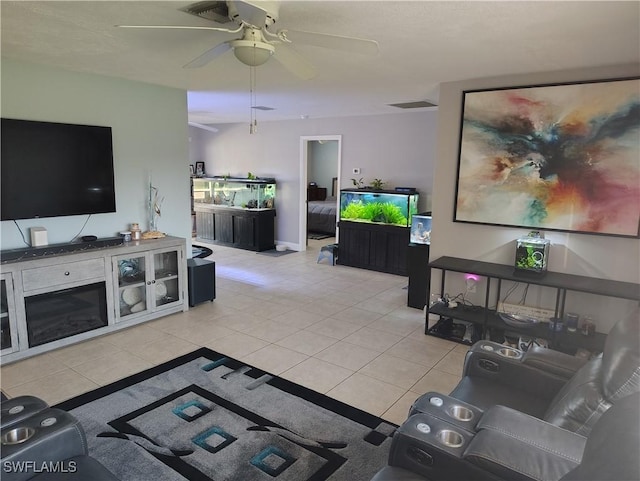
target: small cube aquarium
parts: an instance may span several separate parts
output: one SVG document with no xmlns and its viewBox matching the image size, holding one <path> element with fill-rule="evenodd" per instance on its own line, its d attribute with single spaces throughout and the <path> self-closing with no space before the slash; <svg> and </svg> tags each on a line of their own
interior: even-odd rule
<svg viewBox="0 0 640 481">
<path fill-rule="evenodd" d="M 415 193 L 406 193 L 389 190 L 346 189 L 340 191 L 340 220 L 391 225 L 409 227 L 412 221 L 412 217 L 417 214 L 417 209 L 419 194 Z"/>
<path fill-rule="evenodd" d="M 276 195 L 276 184 L 274 178 L 259 178 L 255 179 L 224 177 L 213 177 L 209 178 L 193 178 L 193 191 L 194 203 L 207 204 L 241 209 L 256 210 L 273 209 Z"/>
<path fill-rule="evenodd" d="M 527 273 L 536 274 L 544 274 L 547 269 L 550 241 L 546 239 L 537 231 L 531 231 L 528 236 L 516 239 L 516 249 L 515 264 L 516 272 L 527 274 Z"/>
<path fill-rule="evenodd" d="M 412 216 L 410 236 L 410 242 L 417 244 L 430 244 L 432 217 L 431 212 L 426 212 L 424 213 L 416 214 Z"/>
</svg>

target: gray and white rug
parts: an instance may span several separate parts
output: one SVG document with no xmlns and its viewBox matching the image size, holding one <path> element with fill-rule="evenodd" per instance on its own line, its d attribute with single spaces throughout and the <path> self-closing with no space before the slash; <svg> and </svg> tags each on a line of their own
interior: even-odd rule
<svg viewBox="0 0 640 481">
<path fill-rule="evenodd" d="M 397 426 L 372 415 L 208 349 L 203 348 L 182 357 L 55 406 L 67 410 L 79 419 L 86 431 L 90 453 L 123 481 L 217 480 L 234 481 L 284 480 L 289 481 L 319 480 L 346 481 L 369 480 L 387 461 L 392 436 Z"/>
</svg>

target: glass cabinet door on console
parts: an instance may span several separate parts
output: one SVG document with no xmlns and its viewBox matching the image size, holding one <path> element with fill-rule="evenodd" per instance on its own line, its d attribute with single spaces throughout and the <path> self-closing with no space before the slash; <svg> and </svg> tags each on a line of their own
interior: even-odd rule
<svg viewBox="0 0 640 481">
<path fill-rule="evenodd" d="M 147 287 L 147 257 L 146 253 L 140 253 L 139 255 L 119 256 L 113 258 L 116 292 L 116 322 L 137 316 L 141 314 L 149 311 Z"/>
<path fill-rule="evenodd" d="M 181 251 L 174 249 L 152 251 L 141 255 L 127 256 L 118 256 L 113 258 L 114 272 L 116 276 L 117 296 L 116 322 L 122 321 L 143 315 L 150 312 L 174 306 L 181 301 L 182 283 L 179 273 Z"/>
<path fill-rule="evenodd" d="M 15 310 L 13 291 L 13 283 L 11 274 L 1 274 L 0 279 L 0 308 L 1 346 L 0 353 L 4 354 L 16 351 L 18 350 L 18 341 Z"/>
<path fill-rule="evenodd" d="M 156 251 L 152 254 L 153 266 L 153 279 L 150 284 L 151 288 L 150 298 L 156 310 L 171 306 L 180 300 L 180 295 L 182 291 L 181 286 L 182 280 L 179 275 L 180 256 L 180 252 L 176 250 L 164 250 L 162 251 Z"/>
</svg>

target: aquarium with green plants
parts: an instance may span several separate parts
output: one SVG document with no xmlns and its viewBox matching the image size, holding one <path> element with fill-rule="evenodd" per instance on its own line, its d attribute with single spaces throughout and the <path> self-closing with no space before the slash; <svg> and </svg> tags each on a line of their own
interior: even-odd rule
<svg viewBox="0 0 640 481">
<path fill-rule="evenodd" d="M 532 231 L 525 237 L 518 238 L 516 241 L 516 248 L 515 267 L 517 272 L 521 273 L 544 274 L 547 269 L 550 241 L 546 239 L 537 231 Z"/>
<path fill-rule="evenodd" d="M 258 210 L 273 209 L 276 195 L 276 184 L 274 178 L 258 178 L 254 176 L 246 178 L 223 177 L 193 178 L 193 198 L 195 205 L 211 205 L 241 209 Z"/>
<path fill-rule="evenodd" d="M 419 195 L 415 193 L 402 193 L 391 190 L 344 189 L 340 191 L 340 220 L 391 225 L 406 227 L 411 225 L 412 216 L 418 213 L 417 207 Z"/>
</svg>

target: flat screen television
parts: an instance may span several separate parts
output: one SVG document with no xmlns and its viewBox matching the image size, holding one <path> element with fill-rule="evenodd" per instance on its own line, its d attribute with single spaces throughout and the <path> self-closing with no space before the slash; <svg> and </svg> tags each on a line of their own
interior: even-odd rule
<svg viewBox="0 0 640 481">
<path fill-rule="evenodd" d="M 116 212 L 111 127 L 80 125 L 2 118 L 0 135 L 1 221 L 10 220 Z"/>
</svg>

